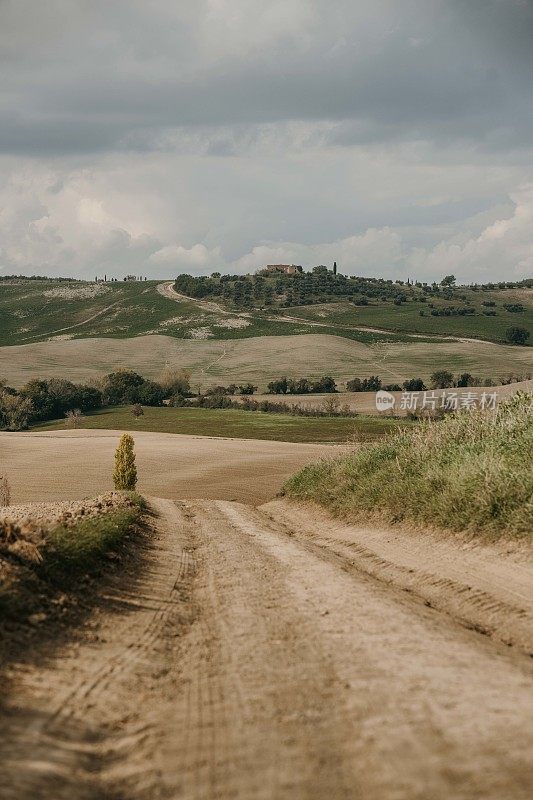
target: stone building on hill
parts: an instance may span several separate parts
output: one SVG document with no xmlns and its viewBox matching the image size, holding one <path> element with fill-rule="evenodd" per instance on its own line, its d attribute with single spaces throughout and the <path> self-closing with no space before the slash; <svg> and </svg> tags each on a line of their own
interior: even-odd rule
<svg viewBox="0 0 533 800">
<path fill-rule="evenodd" d="M 263 274 L 270 274 L 277 273 L 290 274 L 294 274 L 303 272 L 303 268 L 300 266 L 292 264 L 293 265 L 283 264 L 275 264 L 273 265 L 268 265 L 264 268 L 259 271 Z"/>
</svg>

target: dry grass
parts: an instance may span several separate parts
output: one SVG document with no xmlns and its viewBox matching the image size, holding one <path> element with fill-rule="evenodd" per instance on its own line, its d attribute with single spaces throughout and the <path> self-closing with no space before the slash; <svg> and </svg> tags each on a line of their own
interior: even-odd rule
<svg viewBox="0 0 533 800">
<path fill-rule="evenodd" d="M 31 610 L 58 588 L 66 588 L 99 571 L 109 552 L 119 546 L 144 507 L 142 498 L 134 494 L 115 493 L 78 504 L 55 504 L 48 508 L 41 504 L 36 507 L 34 515 L 31 506 L 12 508 L 9 515 L 0 519 L 0 608 L 5 615 L 12 616 Z"/>
<path fill-rule="evenodd" d="M 401 431 L 377 445 L 365 445 L 347 456 L 318 463 L 306 468 L 289 480 L 285 487 L 286 493 L 294 497 L 317 501 L 334 512 L 351 519 L 379 516 L 390 522 L 408 521 L 455 530 L 482 532 L 488 535 L 531 536 L 533 516 L 533 393 L 521 393 L 501 404 L 495 412 L 477 411 L 457 413 L 440 422 L 426 422 L 414 428 Z"/>
<path fill-rule="evenodd" d="M 521 375 L 533 372 L 533 348 L 515 347 L 482 342 L 450 342 L 432 343 L 422 342 L 366 344 L 337 336 L 322 334 L 304 334 L 227 340 L 209 340 L 177 339 L 163 335 L 144 336 L 128 339 L 82 339 L 44 342 L 0 348 L 0 376 L 13 386 L 20 386 L 32 377 L 66 377 L 80 383 L 103 375 L 121 366 L 134 368 L 147 377 L 156 378 L 166 366 L 191 371 L 192 386 L 252 382 L 264 390 L 267 382 L 288 372 L 295 377 L 316 377 L 330 373 L 339 381 L 378 373 L 384 382 L 397 382 L 416 375 L 427 377 L 438 368 L 449 369 L 456 374 L 467 372 L 485 377 L 505 377 L 512 373 Z"/>
<path fill-rule="evenodd" d="M 11 492 L 10 485 L 8 479 L 4 476 L 0 476 L 0 507 L 6 507 L 10 505 L 11 496 Z"/>
</svg>

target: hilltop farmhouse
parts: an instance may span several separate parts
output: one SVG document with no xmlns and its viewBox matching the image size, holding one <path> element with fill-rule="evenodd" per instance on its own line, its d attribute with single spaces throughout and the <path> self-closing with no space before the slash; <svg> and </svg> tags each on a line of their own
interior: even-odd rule
<svg viewBox="0 0 533 800">
<path fill-rule="evenodd" d="M 303 271 L 302 266 L 291 264 L 293 265 L 283 264 L 277 264 L 273 265 L 268 265 L 264 268 L 259 271 L 262 274 L 271 274 L 276 273 L 291 274 L 302 273 Z"/>
</svg>

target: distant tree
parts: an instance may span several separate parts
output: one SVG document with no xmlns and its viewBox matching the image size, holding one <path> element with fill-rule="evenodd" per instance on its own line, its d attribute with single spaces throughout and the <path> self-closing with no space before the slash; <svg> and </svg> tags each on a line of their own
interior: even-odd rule
<svg viewBox="0 0 533 800">
<path fill-rule="evenodd" d="M 34 411 L 31 399 L 3 389 L 0 392 L 0 430 L 17 431 L 26 429 L 33 418 Z"/>
<path fill-rule="evenodd" d="M 75 429 L 82 428 L 85 417 L 82 413 L 80 409 L 74 409 L 66 412 L 65 426 L 68 428 Z"/>
<path fill-rule="evenodd" d="M 251 383 L 248 383 L 243 385 L 239 385 L 238 390 L 240 395 L 245 395 L 249 396 L 254 394 L 257 390 L 259 388 Z"/>
<path fill-rule="evenodd" d="M 178 394 L 185 396 L 190 395 L 191 389 L 190 384 L 191 374 L 188 370 L 181 369 L 166 368 L 161 374 L 158 381 L 165 393 L 165 398 Z"/>
<path fill-rule="evenodd" d="M 54 416 L 55 407 L 54 406 L 54 401 L 49 394 L 47 381 L 37 379 L 33 379 L 26 384 L 19 393 L 30 402 L 32 407 L 32 420 L 36 421 L 48 419 Z"/>
<path fill-rule="evenodd" d="M 134 371 L 125 369 L 111 373 L 104 378 L 102 392 L 102 400 L 105 405 L 126 405 L 138 403 L 147 406 L 160 406 L 167 395 L 167 391 L 158 383 L 145 379 Z"/>
<path fill-rule="evenodd" d="M 411 378 L 403 382 L 402 388 L 406 391 L 425 391 L 426 387 L 422 378 Z"/>
<path fill-rule="evenodd" d="M 268 383 L 267 388 L 268 393 L 273 394 L 286 394 L 288 390 L 288 381 L 287 377 L 283 377 L 277 380 L 274 380 Z"/>
<path fill-rule="evenodd" d="M 361 392 L 362 390 L 361 385 L 362 387 L 362 382 L 360 378 L 356 378 L 349 380 L 346 384 L 346 390 L 349 392 Z"/>
<path fill-rule="evenodd" d="M 506 331 L 506 336 L 507 340 L 513 344 L 524 345 L 529 338 L 530 334 L 528 330 L 524 328 L 520 327 L 509 327 Z"/>
<path fill-rule="evenodd" d="M 137 471 L 135 462 L 134 441 L 130 434 L 123 434 L 115 453 L 115 469 L 113 475 L 114 489 L 119 490 L 132 491 L 135 489 L 137 481 Z"/>
<path fill-rule="evenodd" d="M 477 385 L 474 376 L 469 373 L 464 373 L 459 376 L 457 383 L 457 387 L 464 388 L 462 387 L 467 387 Z"/>
<path fill-rule="evenodd" d="M 434 389 L 443 389 L 448 388 L 453 386 L 454 377 L 452 373 L 446 370 L 437 370 L 432 374 L 430 378 L 431 382 L 431 387 Z"/>
<path fill-rule="evenodd" d="M 301 378 L 296 381 L 291 382 L 293 389 L 294 393 L 299 394 L 306 394 L 312 392 L 312 385 L 310 381 L 306 378 Z"/>
<path fill-rule="evenodd" d="M 138 402 L 138 391 L 145 381 L 143 377 L 134 371 L 125 369 L 121 369 L 107 375 L 104 379 L 103 386 L 103 401 L 105 405 L 119 405 Z"/>
<path fill-rule="evenodd" d="M 441 281 L 441 286 L 446 287 L 451 287 L 455 286 L 456 280 L 455 276 L 453 275 L 446 275 Z"/>
<path fill-rule="evenodd" d="M 161 406 L 165 397 L 165 392 L 161 386 L 157 383 L 146 379 L 141 386 L 140 385 L 133 394 L 132 400 L 137 403 L 147 406 Z"/>
<path fill-rule="evenodd" d="M 137 403 L 133 405 L 131 410 L 133 415 L 136 419 L 139 418 L 144 415 L 144 411 L 142 405 L 141 405 Z"/>
<path fill-rule="evenodd" d="M 374 376 L 374 375 L 367 378 L 362 381 L 362 391 L 372 392 L 376 392 L 381 390 L 382 386 L 382 382 L 379 376 Z"/>
<path fill-rule="evenodd" d="M 337 388 L 335 380 L 330 376 L 325 376 L 320 378 L 312 383 L 312 391 L 318 393 L 333 393 L 337 392 Z"/>
</svg>

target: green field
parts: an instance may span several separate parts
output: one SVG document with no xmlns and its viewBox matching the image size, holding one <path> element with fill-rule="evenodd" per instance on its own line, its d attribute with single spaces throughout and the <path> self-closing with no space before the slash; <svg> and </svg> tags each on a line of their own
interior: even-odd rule
<svg viewBox="0 0 533 800">
<path fill-rule="evenodd" d="M 289 307 L 236 309 L 228 302 L 218 301 L 214 303 L 167 297 L 158 291 L 159 281 L 95 283 L 75 281 L 15 279 L 0 281 L 0 346 L 30 344 L 45 340 L 89 338 L 128 338 L 151 334 L 166 335 L 181 339 L 222 340 L 315 333 L 332 334 L 364 343 L 423 341 L 436 342 L 447 336 L 476 338 L 497 342 L 505 341 L 507 327 L 514 326 L 525 327 L 532 334 L 528 344 L 533 345 L 533 289 L 503 289 L 484 291 L 460 287 L 447 298 L 431 295 L 425 303 L 420 302 L 423 291 L 411 288 L 405 291 L 406 302 L 396 306 L 390 299 L 370 298 L 366 306 L 343 301 Z M 431 304 L 436 311 L 450 306 L 475 308 L 475 314 L 466 316 L 431 316 Z M 524 311 L 512 313 L 502 307 L 510 302 L 524 306 Z M 495 302 L 495 307 L 483 307 L 483 302 Z M 488 310 L 496 316 L 486 316 Z"/>
<path fill-rule="evenodd" d="M 144 408 L 144 416 L 135 419 L 129 407 L 107 408 L 86 416 L 82 428 L 130 431 L 143 431 L 216 437 L 271 440 L 302 443 L 343 442 L 353 439 L 365 441 L 374 440 L 395 429 L 408 424 L 404 421 L 371 417 L 302 417 L 285 414 L 270 414 L 229 409 L 221 410 L 182 408 Z M 38 425 L 32 430 L 65 430 L 65 421 L 61 420 Z"/>
<path fill-rule="evenodd" d="M 153 334 L 166 335 L 181 339 L 206 340 L 226 340 L 265 336 L 280 336 L 321 332 L 338 335 L 368 344 L 381 341 L 406 341 L 404 334 L 377 334 L 362 330 L 347 330 L 326 324 L 317 329 L 316 325 L 302 321 L 284 320 L 282 314 L 254 309 L 244 314 L 229 308 L 225 311 L 206 308 L 192 300 L 169 299 L 157 291 L 161 281 L 131 282 L 116 282 L 103 284 L 75 281 L 15 279 L 11 281 L 0 281 L 0 346 L 32 344 L 40 341 L 100 337 L 121 339 Z"/>
<path fill-rule="evenodd" d="M 430 298 L 436 311 L 453 305 L 458 308 L 471 307 L 476 309 L 476 314 L 463 316 L 432 316 L 430 306 L 409 300 L 399 306 L 373 299 L 367 306 L 357 306 L 348 302 L 331 303 L 309 306 L 292 307 L 284 312 L 288 315 L 335 326 L 366 326 L 389 330 L 398 334 L 407 333 L 426 335 L 465 337 L 505 343 L 507 327 L 518 326 L 527 329 L 530 333 L 529 345 L 533 345 L 533 290 L 474 291 L 460 288 L 465 299 L 447 300 L 443 298 Z M 519 313 L 507 311 L 503 304 L 517 303 L 526 309 Z M 482 302 L 495 302 L 495 307 L 483 307 Z M 483 312 L 489 310 L 494 311 L 497 316 L 488 316 Z"/>
</svg>

